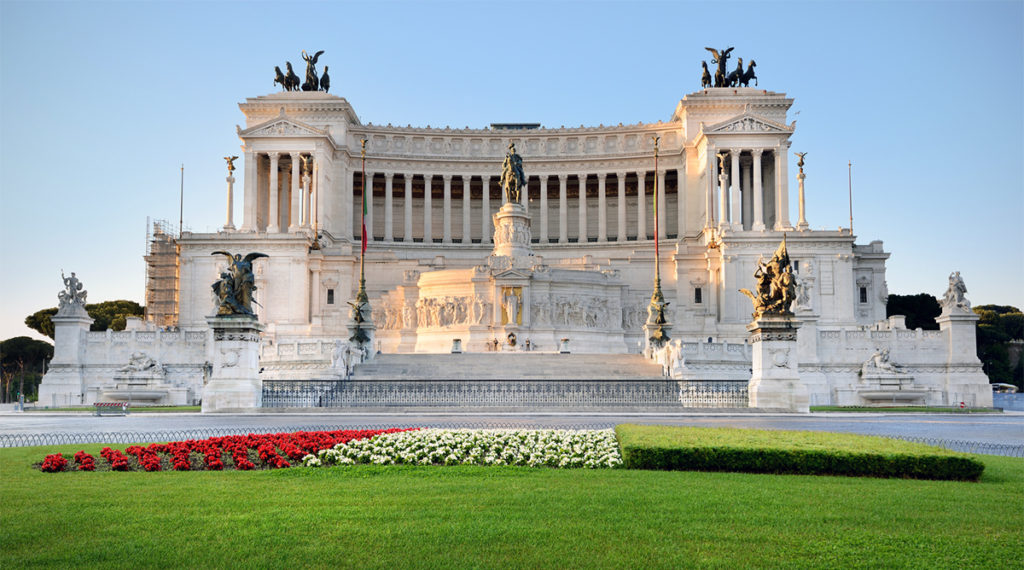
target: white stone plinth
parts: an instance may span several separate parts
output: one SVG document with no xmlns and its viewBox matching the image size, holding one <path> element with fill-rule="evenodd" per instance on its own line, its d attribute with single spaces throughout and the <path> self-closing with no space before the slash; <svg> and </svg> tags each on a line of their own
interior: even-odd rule
<svg viewBox="0 0 1024 570">
<path fill-rule="evenodd" d="M 259 376 L 259 350 L 261 326 L 254 316 L 236 315 L 226 316 L 207 317 L 207 321 L 214 332 L 213 357 L 213 369 L 210 381 L 204 389 L 202 401 L 202 412 L 252 411 L 262 406 L 262 382 Z"/>
<path fill-rule="evenodd" d="M 83 364 L 85 360 L 85 336 L 93 322 L 81 304 L 71 304 L 63 308 L 51 318 L 54 325 L 54 355 L 49 368 L 39 387 L 39 404 L 43 406 L 59 407 L 69 405 L 79 405 L 83 403 L 84 387 Z"/>
<path fill-rule="evenodd" d="M 807 387 L 799 378 L 797 344 L 797 333 L 800 323 L 791 317 L 762 317 L 746 327 L 751 334 L 752 354 L 752 374 L 748 387 L 750 407 L 778 409 L 804 413 L 809 412 L 809 397 Z"/>
<path fill-rule="evenodd" d="M 530 219 L 524 207 L 520 204 L 508 202 L 493 216 L 494 230 L 494 247 L 492 255 L 498 256 L 525 257 L 531 255 L 531 238 Z"/>
</svg>

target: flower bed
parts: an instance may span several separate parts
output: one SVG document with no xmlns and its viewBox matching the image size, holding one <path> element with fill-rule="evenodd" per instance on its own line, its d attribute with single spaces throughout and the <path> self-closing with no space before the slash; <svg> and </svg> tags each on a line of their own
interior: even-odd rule
<svg viewBox="0 0 1024 570">
<path fill-rule="evenodd" d="M 463 464 L 486 465 L 510 465 L 544 467 L 611 468 L 621 466 L 622 462 L 614 430 L 464 430 L 426 429 L 381 435 L 370 439 L 352 440 L 304 457 L 303 464 L 309 466 L 373 464 L 454 465 Z"/>
<path fill-rule="evenodd" d="M 179 471 L 202 470 L 218 471 L 228 469 L 248 470 L 286 468 L 308 455 L 348 442 L 370 438 L 382 434 L 396 433 L 419 428 L 394 428 L 386 430 L 348 430 L 241 435 L 172 442 L 164 444 L 155 443 L 148 446 L 131 445 L 122 452 L 105 446 L 100 453 L 103 461 L 96 464 L 94 457 L 84 451 L 76 452 L 73 465 L 61 454 L 48 455 L 37 467 L 44 472 L 85 471 L 150 471 L 175 470 Z"/>
</svg>

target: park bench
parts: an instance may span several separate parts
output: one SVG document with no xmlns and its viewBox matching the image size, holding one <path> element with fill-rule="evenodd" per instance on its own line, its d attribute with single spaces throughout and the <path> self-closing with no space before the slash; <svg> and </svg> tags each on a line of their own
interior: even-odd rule
<svg viewBox="0 0 1024 570">
<path fill-rule="evenodd" d="M 96 416 L 109 415 L 119 415 L 123 416 L 129 414 L 129 403 L 125 402 L 99 402 L 94 403 L 95 413 Z"/>
</svg>

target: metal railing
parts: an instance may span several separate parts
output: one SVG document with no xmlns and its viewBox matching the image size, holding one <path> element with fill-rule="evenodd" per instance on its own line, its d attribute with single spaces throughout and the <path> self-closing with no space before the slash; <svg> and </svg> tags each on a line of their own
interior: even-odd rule
<svg viewBox="0 0 1024 570">
<path fill-rule="evenodd" d="M 561 380 L 409 380 L 351 380 L 264 381 L 262 395 L 264 408 L 474 408 L 494 409 L 498 408 L 621 409 L 680 409 L 679 382 L 671 380 Z"/>
</svg>

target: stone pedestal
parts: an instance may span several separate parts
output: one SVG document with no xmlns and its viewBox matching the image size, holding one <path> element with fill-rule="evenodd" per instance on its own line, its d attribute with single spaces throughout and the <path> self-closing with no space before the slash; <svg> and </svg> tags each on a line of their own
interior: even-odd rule
<svg viewBox="0 0 1024 570">
<path fill-rule="evenodd" d="M 748 387 L 750 407 L 776 409 L 805 413 L 809 412 L 809 397 L 807 387 L 799 378 L 797 344 L 797 333 L 800 323 L 791 317 L 777 316 L 765 316 L 748 325 L 752 347 L 752 374 Z"/>
<path fill-rule="evenodd" d="M 940 316 L 935 319 L 947 341 L 947 357 L 944 387 L 948 405 L 955 405 L 962 403 L 969 407 L 992 407 L 992 393 L 988 378 L 984 373 L 977 354 L 976 337 L 976 323 L 979 317 L 968 308 L 945 308 Z"/>
<path fill-rule="evenodd" d="M 82 305 L 74 304 L 66 307 L 51 318 L 54 325 L 54 356 L 47 371 L 39 387 L 39 405 L 53 407 L 84 404 L 84 387 L 83 366 L 85 350 L 85 336 L 94 320 L 86 312 Z"/>
<path fill-rule="evenodd" d="M 224 412 L 253 411 L 262 405 L 262 382 L 259 376 L 259 350 L 261 326 L 254 316 L 242 315 L 226 315 L 224 316 L 207 317 L 207 321 L 214 332 L 212 355 L 213 370 L 210 381 L 204 388 L 202 400 L 202 412 Z"/>
<path fill-rule="evenodd" d="M 494 230 L 494 247 L 492 256 L 526 257 L 531 254 L 531 238 L 530 219 L 525 209 L 521 204 L 509 202 L 504 204 L 498 212 L 493 215 Z"/>
</svg>

